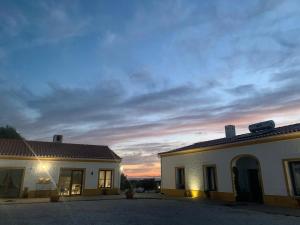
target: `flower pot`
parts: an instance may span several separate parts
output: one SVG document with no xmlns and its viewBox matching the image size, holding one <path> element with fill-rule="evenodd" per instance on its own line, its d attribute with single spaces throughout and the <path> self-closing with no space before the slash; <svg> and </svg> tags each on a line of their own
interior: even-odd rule
<svg viewBox="0 0 300 225">
<path fill-rule="evenodd" d="M 127 193 L 126 194 L 126 198 L 129 199 L 133 199 L 134 193 L 133 192 L 129 192 Z"/>
</svg>

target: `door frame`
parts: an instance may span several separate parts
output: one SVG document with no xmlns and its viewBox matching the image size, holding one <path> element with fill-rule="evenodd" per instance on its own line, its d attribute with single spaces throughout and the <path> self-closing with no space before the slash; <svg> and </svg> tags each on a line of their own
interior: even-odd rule
<svg viewBox="0 0 300 225">
<path fill-rule="evenodd" d="M 20 188 L 19 193 L 17 197 L 18 198 L 20 198 L 22 194 L 24 185 L 25 175 L 26 167 L 0 167 L 0 171 L 2 169 L 12 170 L 15 169 L 22 170 L 22 176 Z"/>
<path fill-rule="evenodd" d="M 261 189 L 262 201 L 261 203 L 264 203 L 264 194 L 265 196 L 263 181 L 262 176 L 262 172 L 260 163 L 259 159 L 255 156 L 250 154 L 241 154 L 232 158 L 231 162 L 230 163 L 231 178 L 232 184 L 232 189 L 236 200 L 237 194 L 234 182 L 234 176 L 233 167 L 235 166 L 234 164 L 240 159 L 246 157 L 254 159 L 257 162 L 258 166 L 257 165 L 258 172 L 259 184 Z"/>
<path fill-rule="evenodd" d="M 59 179 L 57 187 L 58 189 L 60 184 L 61 178 L 61 174 L 62 170 L 70 170 L 71 172 L 70 190 L 70 191 L 69 195 L 65 195 L 64 197 L 78 196 L 82 195 L 85 185 L 85 180 L 86 168 L 70 168 L 62 167 L 64 168 L 60 168 Z M 81 193 L 79 194 L 72 194 L 72 172 L 74 171 L 82 171 L 82 178 L 81 189 Z"/>
</svg>

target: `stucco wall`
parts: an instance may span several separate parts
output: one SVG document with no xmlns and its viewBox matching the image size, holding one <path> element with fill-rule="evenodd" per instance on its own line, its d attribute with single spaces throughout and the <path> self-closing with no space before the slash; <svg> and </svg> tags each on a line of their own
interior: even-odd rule
<svg viewBox="0 0 300 225">
<path fill-rule="evenodd" d="M 233 192 L 231 173 L 231 161 L 235 156 L 246 154 L 255 156 L 260 162 L 264 193 L 266 195 L 274 195 L 287 196 L 288 194 L 285 180 L 282 160 L 285 159 L 296 158 L 300 158 L 300 139 L 294 139 L 292 140 L 287 140 L 247 146 L 226 148 L 226 149 L 213 150 L 202 152 L 188 154 L 169 156 L 161 158 L 162 174 L 162 189 L 175 189 L 175 167 L 185 167 L 186 185 L 186 189 L 195 190 L 204 190 L 203 177 L 203 165 L 210 164 L 216 164 L 218 189 L 219 192 Z"/>
<path fill-rule="evenodd" d="M 40 161 L 36 160 L 14 160 L 0 159 L 0 168 L 25 168 L 23 187 L 28 187 L 29 191 L 43 190 L 55 189 L 55 184 L 57 184 L 59 180 L 60 169 L 62 168 L 85 169 L 84 180 L 84 189 L 96 189 L 98 182 L 98 173 L 99 169 L 111 169 L 114 171 L 113 180 L 113 188 L 119 189 L 120 185 L 120 163 L 102 162 L 91 162 L 69 161 L 48 161 L 44 160 Z M 50 177 L 54 184 L 46 184 L 42 185 L 37 183 L 38 179 L 42 177 L 46 178 Z"/>
</svg>

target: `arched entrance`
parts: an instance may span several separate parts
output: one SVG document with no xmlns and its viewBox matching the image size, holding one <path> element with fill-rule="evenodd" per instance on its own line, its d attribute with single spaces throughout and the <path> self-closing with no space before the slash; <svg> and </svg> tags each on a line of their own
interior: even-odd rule
<svg viewBox="0 0 300 225">
<path fill-rule="evenodd" d="M 263 201 L 263 192 L 261 176 L 260 165 L 258 159 L 253 156 L 249 155 L 242 155 L 233 159 L 231 164 L 232 168 L 232 174 L 233 184 L 236 195 L 236 200 L 239 201 L 255 202 L 262 203 Z"/>
</svg>

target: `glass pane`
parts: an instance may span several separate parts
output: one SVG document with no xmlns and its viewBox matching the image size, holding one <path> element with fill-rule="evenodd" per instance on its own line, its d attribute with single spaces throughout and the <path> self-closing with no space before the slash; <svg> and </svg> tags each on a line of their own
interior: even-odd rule
<svg viewBox="0 0 300 225">
<path fill-rule="evenodd" d="M 23 169 L 0 169 L 0 197 L 19 197 L 23 174 Z"/>
<path fill-rule="evenodd" d="M 108 171 L 110 170 L 106 171 L 106 179 L 107 179 L 111 180 L 112 176 L 112 171 Z"/>
<path fill-rule="evenodd" d="M 106 180 L 102 179 L 100 180 L 99 181 L 99 188 L 104 188 L 105 186 L 105 181 Z"/>
<path fill-rule="evenodd" d="M 104 180 L 105 178 L 105 171 L 100 171 L 99 174 L 99 179 L 102 180 L 100 179 Z"/>
<path fill-rule="evenodd" d="M 112 173 L 113 172 L 109 170 L 107 171 L 106 172 L 106 176 L 105 187 L 107 188 L 111 188 Z"/>
<path fill-rule="evenodd" d="M 70 189 L 71 179 L 71 175 L 72 171 L 70 170 L 61 170 L 59 182 L 59 190 L 60 194 L 66 196 L 70 195 Z"/>
<path fill-rule="evenodd" d="M 111 180 L 106 180 L 105 185 L 106 188 L 111 188 Z"/>
<path fill-rule="evenodd" d="M 294 191 L 295 195 L 300 195 L 300 162 L 295 162 L 291 163 L 291 169 L 294 187 Z"/>
<path fill-rule="evenodd" d="M 72 171 L 72 181 L 71 194 L 74 195 L 79 195 L 81 194 L 82 184 L 82 178 L 83 172 L 81 171 Z"/>
</svg>

